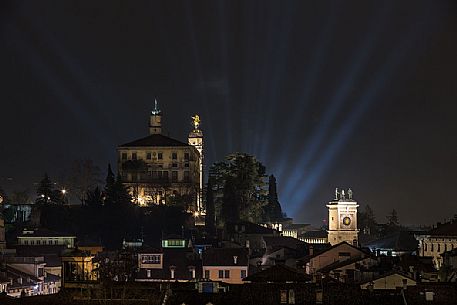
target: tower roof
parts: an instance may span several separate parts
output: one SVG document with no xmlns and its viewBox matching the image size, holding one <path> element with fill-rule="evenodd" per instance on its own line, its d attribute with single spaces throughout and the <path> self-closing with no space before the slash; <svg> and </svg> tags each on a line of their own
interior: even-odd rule
<svg viewBox="0 0 457 305">
<path fill-rule="evenodd" d="M 148 136 L 119 146 L 120 147 L 177 147 L 192 146 L 175 139 L 165 136 L 161 134 L 152 134 Z"/>
</svg>

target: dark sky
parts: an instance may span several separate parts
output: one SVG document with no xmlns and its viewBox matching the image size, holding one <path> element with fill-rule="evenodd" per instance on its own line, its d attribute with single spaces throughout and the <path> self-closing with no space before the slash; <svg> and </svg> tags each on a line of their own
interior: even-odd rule
<svg viewBox="0 0 457 305">
<path fill-rule="evenodd" d="M 392 208 L 396 208 L 403 223 L 432 223 L 457 214 L 457 1 L 113 1 L 15 1 L 1 1 L 0 8 L 0 185 L 7 189 L 32 189 L 46 170 L 56 180 L 73 159 L 91 158 L 105 170 L 107 162 L 116 163 L 116 145 L 147 135 L 148 116 L 156 96 L 163 111 L 165 128 L 170 135 L 185 141 L 190 127 L 190 115 L 201 114 L 206 144 L 206 166 L 235 150 L 255 154 L 277 178 L 280 198 L 284 210 L 298 221 L 319 224 L 326 216 L 326 202 L 332 198 L 335 187 L 352 187 L 355 197 L 362 205 L 371 204 L 380 222 Z"/>
</svg>

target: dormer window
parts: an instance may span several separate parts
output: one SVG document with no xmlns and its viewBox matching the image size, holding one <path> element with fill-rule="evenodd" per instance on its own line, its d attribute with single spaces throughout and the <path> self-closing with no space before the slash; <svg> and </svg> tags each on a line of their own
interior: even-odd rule
<svg viewBox="0 0 457 305">
<path fill-rule="evenodd" d="M 234 265 L 238 264 L 237 263 L 238 256 L 233 256 Z"/>
</svg>

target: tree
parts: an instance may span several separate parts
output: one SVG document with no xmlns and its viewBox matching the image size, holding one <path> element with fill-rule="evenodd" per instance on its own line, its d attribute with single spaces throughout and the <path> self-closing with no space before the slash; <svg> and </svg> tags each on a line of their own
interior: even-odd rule
<svg viewBox="0 0 457 305">
<path fill-rule="evenodd" d="M 122 179 L 119 172 L 115 180 L 114 178 L 114 174 L 111 169 L 111 165 L 108 165 L 108 171 L 106 180 L 105 191 L 105 203 L 114 205 L 125 204 L 130 203 L 132 199 L 128 191 L 122 182 Z"/>
<path fill-rule="evenodd" d="M 207 184 L 206 191 L 206 196 L 205 200 L 206 206 L 206 211 L 205 224 L 207 233 L 211 236 L 214 236 L 216 232 L 215 231 L 216 225 L 215 210 L 213 194 L 213 187 L 210 179 Z"/>
<path fill-rule="evenodd" d="M 115 181 L 115 177 L 110 164 L 108 164 L 107 174 L 105 188 L 105 201 L 107 202 L 111 202 L 115 199 L 111 197 L 114 196 Z"/>
<path fill-rule="evenodd" d="M 88 190 L 86 196 L 86 204 L 89 206 L 99 206 L 103 205 L 103 195 L 99 187 L 97 186 L 91 190 Z"/>
<path fill-rule="evenodd" d="M 361 228 L 362 232 L 368 235 L 372 235 L 378 233 L 376 232 L 377 228 L 377 224 L 374 213 L 371 207 L 367 204 L 363 212 L 361 211 L 358 218 L 359 220 L 359 227 Z"/>
<path fill-rule="evenodd" d="M 387 225 L 384 231 L 385 236 L 386 235 L 391 234 L 397 232 L 401 229 L 398 217 L 397 211 L 394 208 L 391 213 L 386 217 L 387 219 Z"/>
<path fill-rule="evenodd" d="M 7 204 L 9 203 L 9 199 L 6 193 L 0 185 L 0 193 L 1 201 L 0 199 L 1 203 L 0 204 Z"/>
<path fill-rule="evenodd" d="M 223 196 L 221 214 L 221 219 L 223 223 L 230 222 L 236 222 L 240 220 L 240 202 L 239 195 L 236 190 L 235 185 L 234 178 L 228 177 L 225 182 L 223 190 Z"/>
<path fill-rule="evenodd" d="M 101 183 L 100 176 L 100 168 L 94 164 L 92 160 L 87 159 L 83 160 L 75 160 L 70 168 L 69 175 L 67 181 L 69 187 L 78 197 L 83 205 L 87 199 L 87 195 L 89 190 L 93 189 Z"/>
<path fill-rule="evenodd" d="M 210 169 L 210 179 L 214 186 L 215 204 L 215 212 L 217 221 L 224 221 L 223 217 L 227 216 L 232 217 L 234 213 L 239 215 L 236 221 L 241 220 L 256 222 L 261 222 L 264 217 L 264 207 L 268 202 L 267 196 L 265 167 L 253 156 L 242 153 L 235 153 L 227 156 L 224 161 L 215 163 Z M 226 210 L 229 203 L 232 207 L 233 211 L 228 210 L 222 211 L 225 203 Z"/>
<path fill-rule="evenodd" d="M 397 212 L 394 208 L 391 213 L 387 216 L 388 225 L 390 226 L 397 227 L 399 226 L 399 221 Z"/>
</svg>

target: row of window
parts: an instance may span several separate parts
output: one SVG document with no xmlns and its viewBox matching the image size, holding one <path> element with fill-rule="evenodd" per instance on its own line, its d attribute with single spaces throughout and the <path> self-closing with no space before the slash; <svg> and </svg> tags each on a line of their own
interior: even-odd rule
<svg viewBox="0 0 457 305">
<path fill-rule="evenodd" d="M 162 152 L 158 152 L 157 154 L 154 152 L 147 152 L 146 155 L 146 159 L 148 160 L 152 160 L 152 158 L 157 158 L 157 160 L 163 160 L 163 154 Z M 178 160 L 178 153 L 176 152 L 172 152 L 171 157 L 172 160 Z M 124 151 L 121 155 L 122 160 L 127 160 L 128 158 L 128 154 L 125 152 Z M 133 160 L 137 160 L 138 158 L 138 156 L 136 152 L 133 152 L 131 155 L 131 159 Z M 189 161 L 190 159 L 190 154 L 188 153 L 184 153 L 184 160 Z"/>
<path fill-rule="evenodd" d="M 38 240 L 30 240 L 30 245 L 57 245 L 59 244 L 58 240 L 53 240 L 55 241 L 49 240 L 42 240 L 44 241 Z M 29 245 L 29 240 L 23 240 L 23 244 L 25 245 Z"/>
<path fill-rule="evenodd" d="M 432 243 L 430 246 L 430 251 L 433 252 L 436 250 L 436 252 L 440 253 L 441 251 L 441 244 L 438 243 L 436 248 L 435 246 L 436 245 Z M 425 243 L 424 246 L 424 250 L 427 251 L 428 251 L 428 243 Z M 446 244 L 444 244 L 444 252 L 448 251 L 448 245 Z M 454 249 L 454 244 L 452 244 L 451 243 L 449 251 L 450 250 Z"/>
<path fill-rule="evenodd" d="M 160 264 L 161 262 L 161 255 L 142 255 L 142 257 L 141 259 L 143 264 Z"/>
<path fill-rule="evenodd" d="M 230 278 L 230 270 L 218 270 L 218 278 L 221 279 L 226 279 Z M 204 278 L 208 279 L 210 278 L 210 270 L 205 270 Z M 241 279 L 245 278 L 247 275 L 246 270 L 241 270 Z"/>
</svg>

